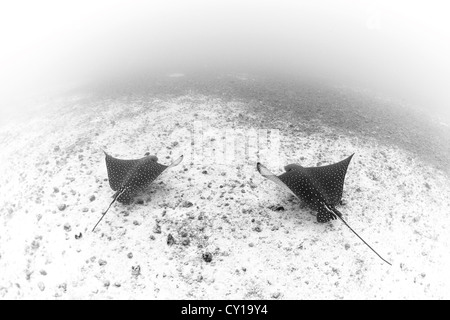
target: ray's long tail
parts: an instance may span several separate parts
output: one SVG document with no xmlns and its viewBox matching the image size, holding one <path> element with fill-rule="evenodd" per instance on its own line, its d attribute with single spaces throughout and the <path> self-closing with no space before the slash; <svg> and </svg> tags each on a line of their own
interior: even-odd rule
<svg viewBox="0 0 450 320">
<path fill-rule="evenodd" d="M 372 248 L 367 242 L 354 231 L 342 217 L 342 215 L 337 209 L 333 208 L 333 210 L 338 218 L 357 236 L 361 241 L 365 244 L 380 258 L 385 262 L 390 265 L 392 266 L 392 264 L 385 259 Z"/>
<path fill-rule="evenodd" d="M 93 233 L 94 231 L 97 226 L 102 220 L 112 205 L 118 198 L 121 195 L 128 189 L 126 188 L 125 187 L 122 191 L 117 193 L 114 197 L 112 201 L 104 213 L 103 212 L 101 217 L 96 224 L 92 230 Z"/>
</svg>

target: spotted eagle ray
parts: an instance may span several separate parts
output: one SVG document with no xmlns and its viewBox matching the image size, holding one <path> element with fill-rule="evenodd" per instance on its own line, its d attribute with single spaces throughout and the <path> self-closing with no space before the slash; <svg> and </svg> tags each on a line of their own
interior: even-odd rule
<svg viewBox="0 0 450 320">
<path fill-rule="evenodd" d="M 107 209 L 92 230 L 93 231 L 103 218 L 116 200 L 126 204 L 130 203 L 134 195 L 140 190 L 145 188 L 149 185 L 164 171 L 179 164 L 182 160 L 184 156 L 180 156 L 178 159 L 168 166 L 158 163 L 158 159 L 156 156 L 147 154 L 143 158 L 132 160 L 124 160 L 115 158 L 111 156 L 104 151 L 106 159 L 106 164 L 110 186 L 113 191 L 116 191 L 110 204 Z"/>
<path fill-rule="evenodd" d="M 257 169 L 260 174 L 279 185 L 305 203 L 312 209 L 317 211 L 317 222 L 324 223 L 338 218 L 360 239 L 376 254 L 385 262 L 391 265 L 388 261 L 383 258 L 363 239 L 349 226 L 335 206 L 341 203 L 344 181 L 348 166 L 354 154 L 337 163 L 329 165 L 317 167 L 305 167 L 295 164 L 288 165 L 284 168 L 286 172 L 278 176 L 272 173 L 259 162 L 257 164 Z"/>
</svg>

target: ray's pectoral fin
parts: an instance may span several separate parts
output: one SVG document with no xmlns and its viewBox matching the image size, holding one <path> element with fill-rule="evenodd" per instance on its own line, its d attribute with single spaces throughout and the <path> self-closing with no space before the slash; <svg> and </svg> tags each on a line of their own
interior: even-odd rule
<svg viewBox="0 0 450 320">
<path fill-rule="evenodd" d="M 321 190 L 322 195 L 326 200 L 328 204 L 333 206 L 338 205 L 342 198 L 344 182 L 348 166 L 354 154 L 341 161 L 330 165 L 316 167 L 310 167 L 304 168 L 297 166 L 301 170 L 310 178 L 312 182 L 317 188 Z M 289 165 L 295 168 L 296 165 Z"/>
<path fill-rule="evenodd" d="M 180 156 L 180 157 L 167 167 L 167 168 L 171 168 L 176 166 L 181 163 L 181 162 L 183 159 L 183 155 Z"/>
<path fill-rule="evenodd" d="M 133 169 L 137 165 L 139 160 L 124 160 L 112 157 L 107 152 L 103 151 L 105 153 L 105 157 L 107 169 L 108 177 L 111 189 L 115 191 L 119 190 L 125 179 L 129 171 Z"/>
<path fill-rule="evenodd" d="M 293 195 L 298 198 L 298 196 L 283 182 L 274 174 L 271 172 L 264 166 L 260 163 L 258 161 L 257 165 L 257 169 L 260 174 L 266 178 L 272 181 Z"/>
</svg>

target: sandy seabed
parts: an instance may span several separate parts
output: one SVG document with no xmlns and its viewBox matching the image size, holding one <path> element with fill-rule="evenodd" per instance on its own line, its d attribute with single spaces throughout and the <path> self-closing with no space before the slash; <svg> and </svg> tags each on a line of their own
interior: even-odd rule
<svg viewBox="0 0 450 320">
<path fill-rule="evenodd" d="M 5 299 L 369 299 L 450 299 L 450 278 L 445 275 L 449 269 L 450 181 L 447 175 L 424 162 L 408 151 L 370 138 L 358 138 L 314 120 L 314 131 L 301 130 L 296 124 L 277 124 L 281 146 L 278 154 L 250 148 L 228 163 L 223 163 L 211 150 L 227 141 L 227 132 L 269 134 L 269 141 L 273 127 L 267 122 L 262 125 L 258 114 L 245 103 L 192 93 L 164 99 L 154 97 L 114 98 L 100 101 L 74 97 L 52 102 L 47 112 L 28 120 L 4 125 L 0 132 L 1 151 L 0 194 L 0 298 Z M 260 161 L 278 175 L 287 163 L 299 163 L 305 166 L 325 165 L 339 161 L 355 152 L 347 173 L 343 198 L 345 203 L 339 209 L 348 223 L 393 266 L 386 265 L 338 220 L 319 225 L 309 209 L 256 171 L 256 161 Z M 147 152 L 157 155 L 161 163 L 168 164 L 182 154 L 186 157 L 181 164 L 166 171 L 131 205 L 115 204 L 94 233 L 91 229 L 111 201 L 112 191 L 109 186 L 102 148 L 118 159 L 140 158 Z M 216 136 L 207 134 L 200 144 L 195 135 L 195 123 L 214 129 Z M 169 233 L 174 241 L 168 244 Z"/>
</svg>

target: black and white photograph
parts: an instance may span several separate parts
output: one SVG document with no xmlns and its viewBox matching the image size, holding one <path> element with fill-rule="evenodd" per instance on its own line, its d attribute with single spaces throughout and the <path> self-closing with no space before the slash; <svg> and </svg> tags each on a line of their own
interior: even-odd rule
<svg viewBox="0 0 450 320">
<path fill-rule="evenodd" d="M 220 315 L 276 315 L 269 303 L 305 300 L 448 300 L 450 294 L 450 215 L 450 7 L 445 1 L 297 0 L 151 0 L 147 1 L 101 0 L 8 0 L 0 2 L 0 300 L 179 300 L 173 314 L 213 317 Z"/>
</svg>

